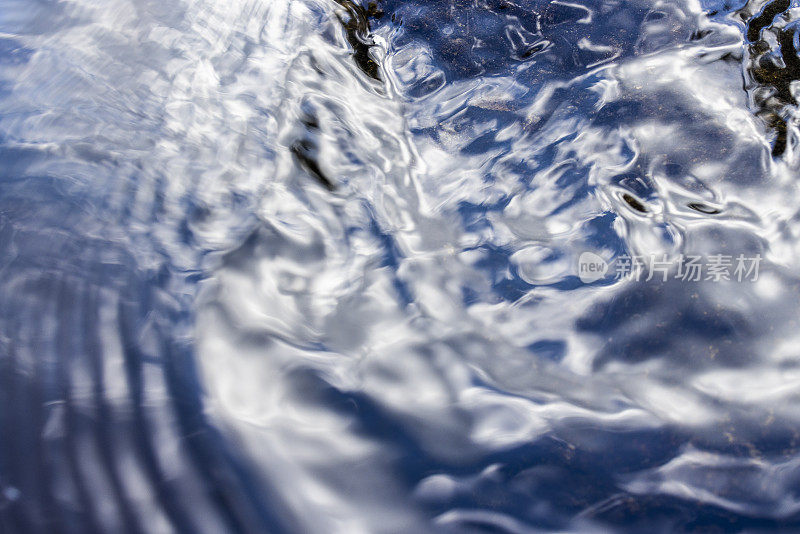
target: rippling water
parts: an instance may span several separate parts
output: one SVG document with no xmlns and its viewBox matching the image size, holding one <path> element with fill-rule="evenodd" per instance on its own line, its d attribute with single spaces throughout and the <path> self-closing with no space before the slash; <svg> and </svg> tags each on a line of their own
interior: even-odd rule
<svg viewBox="0 0 800 534">
<path fill-rule="evenodd" d="M 361 4 L 351 0 L 0 0 L 0 531 L 11 533 L 128 533 L 800 532 L 800 160 L 797 123 L 797 9 L 787 0 L 384 0 Z M 763 257 L 757 281 L 605 276 L 589 282 L 578 276 L 579 256 L 588 251 L 615 265 L 622 257 L 755 256 Z"/>
</svg>

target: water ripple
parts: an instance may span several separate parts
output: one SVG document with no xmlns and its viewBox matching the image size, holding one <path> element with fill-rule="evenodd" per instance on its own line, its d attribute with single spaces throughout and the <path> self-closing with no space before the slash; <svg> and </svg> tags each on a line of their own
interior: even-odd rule
<svg viewBox="0 0 800 534">
<path fill-rule="evenodd" d="M 127 0 L 24 3 L 0 0 L 0 429 L 0 523 L 2 532 L 497 532 L 790 531 L 798 529 L 798 311 L 797 99 L 796 9 L 782 0 L 748 2 L 461 0 L 352 2 L 348 0 L 135 2 Z M 632 255 L 659 257 L 683 268 L 685 257 L 762 256 L 757 281 L 602 276 L 587 283 L 576 269 L 586 251 L 612 266 Z"/>
</svg>

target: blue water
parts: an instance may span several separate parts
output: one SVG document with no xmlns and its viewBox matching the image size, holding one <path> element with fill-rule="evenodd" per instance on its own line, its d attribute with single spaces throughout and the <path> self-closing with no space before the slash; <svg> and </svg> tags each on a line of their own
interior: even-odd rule
<svg viewBox="0 0 800 534">
<path fill-rule="evenodd" d="M 0 533 L 410 533 L 799 532 L 800 519 L 800 161 L 796 95 L 798 9 L 785 0 L 734 2 L 675 0 L 385 0 L 361 4 L 348 0 L 0 0 Z M 677 279 L 690 255 L 709 263 L 715 255 L 763 259 L 754 279 Z M 671 266 L 661 274 L 653 267 L 615 277 L 625 258 L 662 258 Z M 580 275 L 584 252 L 611 269 L 592 280 Z"/>
</svg>

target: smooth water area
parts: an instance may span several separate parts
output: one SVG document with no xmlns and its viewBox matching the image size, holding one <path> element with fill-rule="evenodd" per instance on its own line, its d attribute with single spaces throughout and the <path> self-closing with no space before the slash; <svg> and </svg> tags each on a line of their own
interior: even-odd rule
<svg viewBox="0 0 800 534">
<path fill-rule="evenodd" d="M 0 0 L 0 533 L 269 533 L 798 532 L 800 526 L 800 162 L 795 80 L 800 79 L 796 32 L 800 11 L 787 1 L 603 0 L 385 0 L 361 4 L 346 0 Z M 687 257 L 761 258 L 757 278 L 672 276 Z M 657 257 L 673 267 L 617 276 L 621 258 Z M 592 281 L 580 276 L 580 258 L 584 254 L 613 266 Z"/>
</svg>

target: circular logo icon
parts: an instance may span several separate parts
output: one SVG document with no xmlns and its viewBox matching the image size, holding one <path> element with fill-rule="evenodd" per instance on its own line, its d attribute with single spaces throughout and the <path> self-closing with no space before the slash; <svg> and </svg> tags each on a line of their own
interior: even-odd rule
<svg viewBox="0 0 800 534">
<path fill-rule="evenodd" d="M 585 251 L 579 256 L 578 263 L 578 278 L 584 283 L 590 283 L 603 278 L 608 270 L 608 263 L 601 257 L 593 252 Z"/>
</svg>

